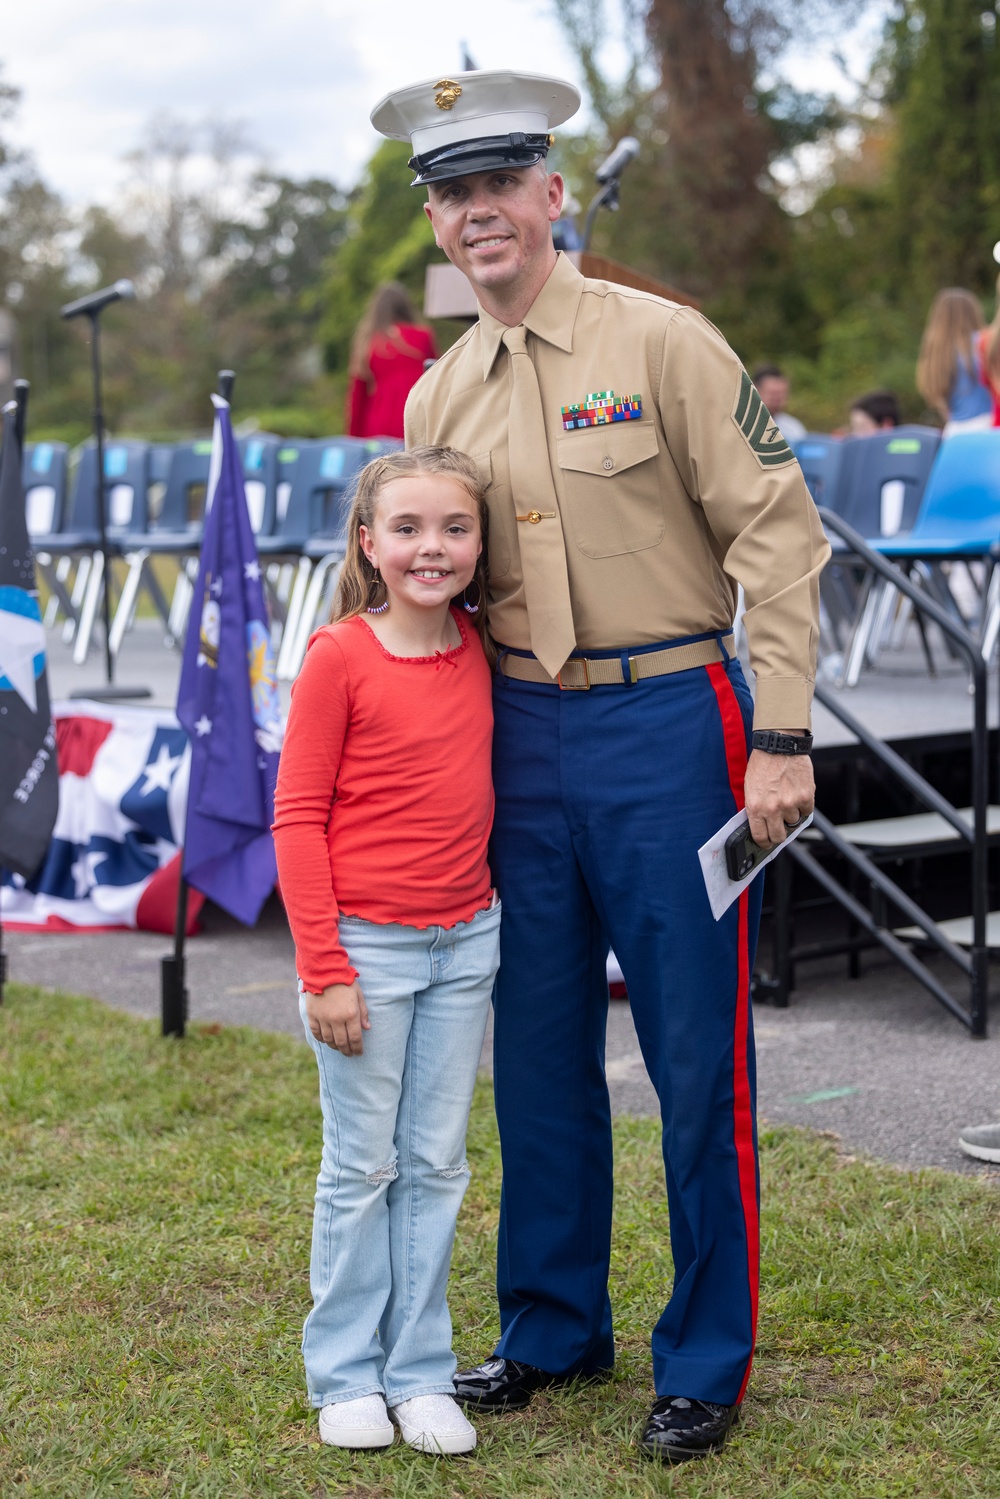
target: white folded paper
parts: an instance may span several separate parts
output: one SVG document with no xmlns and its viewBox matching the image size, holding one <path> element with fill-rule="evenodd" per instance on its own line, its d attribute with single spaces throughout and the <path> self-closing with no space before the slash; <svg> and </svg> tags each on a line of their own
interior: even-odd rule
<svg viewBox="0 0 1000 1499">
<path fill-rule="evenodd" d="M 697 851 L 713 915 L 717 921 L 759 873 L 814 821 L 812 813 L 786 835 L 785 840 L 774 848 L 747 877 L 737 882 L 730 880 L 726 864 L 725 845 L 729 836 L 747 820 L 745 810 L 736 813 Z"/>
</svg>

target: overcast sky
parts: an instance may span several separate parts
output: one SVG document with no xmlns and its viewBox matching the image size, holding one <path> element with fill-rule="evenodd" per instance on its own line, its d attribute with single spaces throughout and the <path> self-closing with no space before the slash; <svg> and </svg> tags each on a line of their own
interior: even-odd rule
<svg viewBox="0 0 1000 1499">
<path fill-rule="evenodd" d="M 43 179 L 74 205 L 110 201 L 126 173 L 121 157 L 138 144 L 144 124 L 157 112 L 168 111 L 193 124 L 209 117 L 243 124 L 249 141 L 272 169 L 295 177 L 320 174 L 345 187 L 352 185 L 380 139 L 367 123 L 372 106 L 393 87 L 458 70 L 464 41 L 479 68 L 516 67 L 581 81 L 576 62 L 555 18 L 551 0 L 381 0 L 113 0 L 6 0 L 0 29 L 0 62 L 5 80 L 23 92 L 10 137 L 31 151 Z M 846 81 L 830 58 L 831 45 L 783 62 L 799 87 L 844 93 Z M 862 76 L 877 34 L 872 23 L 841 39 L 856 77 Z"/>
<path fill-rule="evenodd" d="M 0 29 L 0 57 L 4 80 L 23 91 L 15 123 L 6 133 L 31 151 L 44 180 L 72 202 L 108 201 L 123 176 L 122 155 L 136 145 L 144 123 L 157 111 L 168 110 L 192 122 L 211 116 L 245 122 L 251 140 L 273 168 L 293 176 L 324 175 L 345 186 L 352 184 L 379 140 L 367 121 L 373 104 L 395 86 L 459 69 L 463 40 L 479 68 L 513 66 L 579 80 L 576 66 L 546 0 L 436 0 L 422 6 L 406 0 L 114 0 L 32 0 L 29 5 L 7 0 Z"/>
</svg>

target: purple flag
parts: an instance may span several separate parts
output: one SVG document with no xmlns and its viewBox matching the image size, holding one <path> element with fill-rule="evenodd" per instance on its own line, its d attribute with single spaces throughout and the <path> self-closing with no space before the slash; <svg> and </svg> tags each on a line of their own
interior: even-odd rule
<svg viewBox="0 0 1000 1499">
<path fill-rule="evenodd" d="M 261 571 L 246 503 L 244 477 L 232 432 L 228 403 L 213 395 L 216 412 L 211 470 L 199 571 L 189 621 L 177 702 L 177 717 L 191 739 L 191 767 L 183 865 L 187 881 L 248 926 L 254 923 L 276 880 L 276 863 L 271 832 L 274 789 L 283 730 Z"/>
</svg>

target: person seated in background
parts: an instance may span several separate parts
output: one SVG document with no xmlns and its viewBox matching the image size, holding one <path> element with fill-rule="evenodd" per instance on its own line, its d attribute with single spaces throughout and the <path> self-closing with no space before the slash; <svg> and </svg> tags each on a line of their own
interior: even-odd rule
<svg viewBox="0 0 1000 1499">
<path fill-rule="evenodd" d="M 894 393 L 888 390 L 875 390 L 862 395 L 852 403 L 849 415 L 851 436 L 869 436 L 881 430 L 891 429 L 900 425 L 900 411 L 898 401 Z"/>
<path fill-rule="evenodd" d="M 348 436 L 403 438 L 403 414 L 407 396 L 424 371 L 425 360 L 438 357 L 433 335 L 427 327 L 418 323 L 409 295 L 399 282 L 389 282 L 376 287 L 353 338 L 348 373 L 346 424 Z"/>
<path fill-rule="evenodd" d="M 788 378 L 777 365 L 769 364 L 757 367 L 753 373 L 752 380 L 763 402 L 786 441 L 793 443 L 804 437 L 807 430 L 804 424 L 786 410 L 790 389 Z"/>
<path fill-rule="evenodd" d="M 944 438 L 959 432 L 991 428 L 993 424 L 993 399 L 983 380 L 977 352 L 977 336 L 985 325 L 980 303 L 972 293 L 962 288 L 947 288 L 938 293 L 930 310 L 921 343 L 916 371 L 916 386 L 924 399 L 944 420 Z"/>
</svg>

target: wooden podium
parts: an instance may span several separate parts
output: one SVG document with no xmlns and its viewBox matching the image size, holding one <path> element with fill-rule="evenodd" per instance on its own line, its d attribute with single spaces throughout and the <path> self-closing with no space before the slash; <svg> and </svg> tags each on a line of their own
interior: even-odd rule
<svg viewBox="0 0 1000 1499">
<path fill-rule="evenodd" d="M 469 282 L 461 271 L 449 262 L 430 264 L 425 272 L 424 314 L 425 318 L 475 320 L 478 314 L 476 298 Z M 699 304 L 696 299 L 679 290 L 633 270 L 613 260 L 587 252 L 566 252 L 568 258 L 586 277 L 608 281 L 697 308 Z"/>
</svg>

